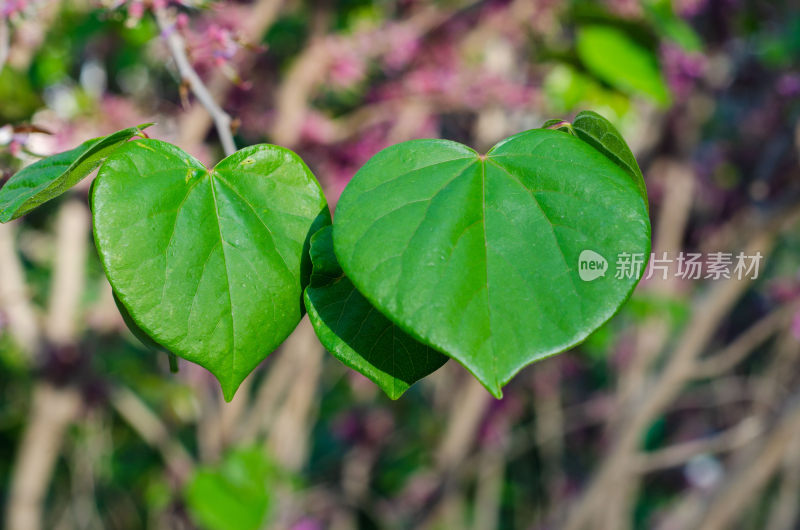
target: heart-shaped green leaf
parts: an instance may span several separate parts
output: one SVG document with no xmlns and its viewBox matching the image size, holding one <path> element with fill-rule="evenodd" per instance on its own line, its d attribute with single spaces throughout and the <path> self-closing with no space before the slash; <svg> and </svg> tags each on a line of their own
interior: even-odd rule
<svg viewBox="0 0 800 530">
<path fill-rule="evenodd" d="M 633 154 L 620 133 L 606 118 L 593 111 L 583 111 L 578 113 L 572 124 L 572 128 L 577 137 L 588 143 L 628 173 L 633 180 L 646 204 L 648 204 L 647 191 L 643 175 Z"/>
<path fill-rule="evenodd" d="M 572 347 L 609 319 L 629 296 L 643 271 L 617 276 L 609 271 L 620 253 L 648 255 L 650 246 L 650 226 L 646 206 L 635 184 L 626 172 L 584 141 L 558 131 L 540 129 L 525 132 L 502 141 L 483 156 L 462 144 L 441 140 L 419 140 L 402 143 L 381 151 L 359 170 L 340 197 L 333 231 L 335 253 L 346 275 L 372 304 L 414 337 L 461 362 L 498 398 L 502 387 L 526 364 Z"/>
<path fill-rule="evenodd" d="M 104 161 L 108 155 L 151 124 L 145 124 L 122 130 L 107 136 L 89 140 L 74 149 L 45 158 L 27 166 L 12 176 L 0 190 L 0 222 L 7 222 L 21 216 L 45 202 L 62 194 L 88 175 Z"/>
<path fill-rule="evenodd" d="M 330 219 L 321 187 L 303 161 L 291 151 L 272 145 L 255 145 L 232 154 L 211 170 L 175 146 L 156 140 L 138 140 L 121 147 L 101 168 L 92 192 L 95 241 L 109 281 L 135 323 L 157 343 L 177 355 L 204 366 L 219 379 L 226 399 L 230 399 L 246 376 L 291 333 L 299 321 L 301 313 L 304 266 L 303 261 L 311 230 Z"/>
<path fill-rule="evenodd" d="M 305 291 L 305 301 L 311 322 L 322 344 L 345 365 L 361 373 L 374 382 L 392 399 L 397 399 L 414 383 L 441 367 L 448 358 L 409 336 L 372 306 L 355 288 L 343 272 L 336 259 L 333 249 L 332 229 L 329 225 L 317 232 L 311 239 L 311 255 L 314 266 L 310 284 Z"/>
</svg>

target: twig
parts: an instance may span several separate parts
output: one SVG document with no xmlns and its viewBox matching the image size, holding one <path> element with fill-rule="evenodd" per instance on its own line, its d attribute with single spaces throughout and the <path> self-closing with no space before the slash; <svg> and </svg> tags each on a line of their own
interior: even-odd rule
<svg viewBox="0 0 800 530">
<path fill-rule="evenodd" d="M 0 18 L 0 72 L 2 72 L 8 57 L 10 48 L 10 43 L 11 31 L 6 18 Z"/>
<path fill-rule="evenodd" d="M 282 406 L 277 412 L 267 443 L 272 455 L 286 468 L 292 470 L 300 470 L 308 455 L 310 430 L 313 425 L 316 412 L 315 398 L 322 369 L 322 357 L 323 349 L 316 336 L 309 320 L 305 316 L 292 335 L 295 339 L 292 343 L 293 349 L 288 349 L 283 353 L 294 360 L 296 374 L 303 373 L 301 378 L 295 377 Z"/>
<path fill-rule="evenodd" d="M 502 451 L 492 450 L 482 450 L 479 455 L 476 473 L 476 487 L 472 528 L 476 530 L 494 530 L 498 528 L 502 502 L 505 468 L 506 462 Z"/>
<path fill-rule="evenodd" d="M 159 8 L 154 11 L 158 26 L 176 65 L 181 78 L 186 81 L 197 99 L 212 117 L 225 154 L 229 155 L 235 152 L 236 148 L 231 129 L 232 118 L 217 103 L 191 64 L 187 56 L 185 44 L 174 23 L 170 21 L 165 9 Z"/>
<path fill-rule="evenodd" d="M 56 265 L 52 277 L 45 329 L 48 340 L 56 345 L 68 345 L 75 341 L 76 333 L 76 315 L 84 291 L 88 241 L 87 235 L 90 229 L 90 213 L 83 201 L 73 199 L 63 205 L 59 213 L 57 221 L 56 254 Z"/>
<path fill-rule="evenodd" d="M 261 42 L 262 36 L 273 23 L 285 3 L 285 0 L 258 0 L 243 18 L 238 32 L 244 42 L 249 43 Z M 200 105 L 194 105 L 180 117 L 180 139 L 182 145 L 191 146 L 201 143 L 211 124 L 210 116 Z M 207 84 L 209 91 L 216 100 L 225 101 L 231 88 L 231 83 L 228 77 L 218 70 L 212 74 Z M 241 62 L 236 65 L 237 70 L 246 71 L 255 63 L 255 54 L 246 54 Z"/>
<path fill-rule="evenodd" d="M 186 449 L 172 436 L 167 428 L 161 421 L 137 395 L 130 390 L 122 386 L 117 386 L 112 395 L 111 402 L 113 407 L 119 414 L 137 433 L 147 444 L 159 451 L 166 465 L 177 479 L 184 479 L 189 473 L 193 467 L 193 459 Z"/>
<path fill-rule="evenodd" d="M 756 439 L 763 431 L 763 425 L 755 418 L 751 417 L 742 421 L 737 425 L 711 437 L 682 443 L 649 453 L 642 454 L 638 459 L 637 468 L 640 473 L 645 473 L 682 465 L 697 455 L 709 453 L 718 453 L 732 450 L 742 446 Z"/>
<path fill-rule="evenodd" d="M 721 530 L 734 527 L 733 520 L 744 506 L 755 500 L 755 493 L 762 488 L 776 471 L 792 444 L 796 443 L 800 429 L 800 404 L 796 403 L 789 407 L 764 444 L 763 449 L 755 458 L 745 463 L 725 481 L 725 485 L 708 508 L 702 521 L 698 527 L 707 530 Z"/>
<path fill-rule="evenodd" d="M 642 434 L 664 409 L 679 393 L 690 378 L 699 356 L 710 341 L 719 324 L 746 289 L 749 282 L 732 278 L 715 284 L 709 291 L 708 295 L 698 307 L 695 315 L 678 341 L 675 349 L 658 380 L 653 383 L 629 418 L 621 428 L 619 437 L 582 499 L 570 512 L 564 528 L 574 530 L 587 527 L 598 510 L 608 513 L 608 503 L 603 501 L 609 491 L 614 491 L 625 477 L 631 477 L 631 455 L 637 452 Z M 777 235 L 796 222 L 800 213 L 800 207 L 795 206 L 782 213 L 761 229 L 750 239 L 745 251 L 749 256 L 759 250 L 765 257 L 773 247 Z"/>
<path fill-rule="evenodd" d="M 14 340 L 25 352 L 31 360 L 37 352 L 40 335 L 39 325 L 27 292 L 24 271 L 15 244 L 16 222 L 0 225 L 0 307 L 4 311 L 9 322 L 9 330 Z"/>
<path fill-rule="evenodd" d="M 42 526 L 42 506 L 57 458 L 60 452 L 66 430 L 80 411 L 82 402 L 79 392 L 73 388 L 56 388 L 47 383 L 38 383 L 34 388 L 30 419 L 23 434 L 14 466 L 7 519 L 7 527 L 12 530 L 36 530 Z M 50 290 L 50 305 L 47 317 L 45 333 L 50 342 L 57 346 L 67 346 L 75 342 L 75 315 L 79 306 L 84 282 L 89 222 L 88 210 L 82 201 L 72 199 L 59 210 L 56 239 L 57 257 Z"/>
<path fill-rule="evenodd" d="M 6 527 L 10 530 L 37 530 L 42 528 L 42 507 L 50 480 L 63 443 L 64 433 L 80 410 L 81 404 L 80 395 L 73 389 L 56 388 L 46 383 L 38 383 L 34 389 L 28 423 L 20 440 L 20 445 L 15 460 L 6 516 Z"/>
<path fill-rule="evenodd" d="M 767 340 L 790 319 L 800 306 L 800 302 L 793 302 L 773 311 L 754 324 L 741 334 L 730 344 L 719 353 L 706 359 L 699 361 L 692 375 L 696 378 L 711 378 L 729 370 L 744 359 L 747 355 Z"/>
<path fill-rule="evenodd" d="M 771 511 L 769 520 L 766 526 L 766 530 L 780 530 L 797 527 L 799 507 L 797 502 L 800 497 L 800 436 L 792 442 L 784 460 L 781 479 L 774 505 Z"/>
</svg>

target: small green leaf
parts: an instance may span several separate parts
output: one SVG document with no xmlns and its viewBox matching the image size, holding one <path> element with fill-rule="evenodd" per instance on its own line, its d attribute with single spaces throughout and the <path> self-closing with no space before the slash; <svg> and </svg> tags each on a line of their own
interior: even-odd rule
<svg viewBox="0 0 800 530">
<path fill-rule="evenodd" d="M 630 37 L 624 32 L 614 27 L 598 25 L 580 27 L 577 37 L 577 53 L 586 68 L 599 78 L 614 87 L 628 94 L 641 94 L 665 107 L 670 102 L 670 95 L 655 56 L 652 51 L 644 47 Z"/>
<path fill-rule="evenodd" d="M 12 176 L 0 190 L 0 222 L 7 222 L 17 218 L 46 202 L 62 194 L 88 175 L 104 161 L 112 152 L 151 124 L 142 125 L 122 130 L 107 136 L 89 140 L 74 149 L 45 158 L 27 166 Z"/>
<path fill-rule="evenodd" d="M 303 278 L 303 250 L 314 227 L 330 221 L 327 206 L 318 182 L 300 158 L 289 150 L 267 144 L 248 147 L 222 160 L 213 170 L 207 170 L 201 163 L 178 148 L 160 140 L 136 140 L 121 147 L 102 167 L 91 192 L 96 246 L 112 287 L 139 327 L 159 345 L 181 357 L 204 366 L 219 379 L 226 399 L 230 400 L 245 377 L 291 333 L 301 317 Z"/>
<path fill-rule="evenodd" d="M 186 504 L 193 519 L 201 526 L 209 530 L 256 530 L 265 527 L 272 502 L 269 494 L 275 487 L 274 481 L 278 474 L 276 469 L 264 456 L 263 449 L 256 448 L 236 449 L 224 458 L 219 466 L 198 469 L 188 482 L 185 491 Z"/>
<path fill-rule="evenodd" d="M 582 111 L 576 117 L 572 124 L 575 134 L 582 140 L 588 143 L 628 173 L 633 180 L 646 204 L 648 204 L 647 190 L 643 175 L 633 154 L 622 136 L 614 126 L 604 117 L 594 111 Z"/>
<path fill-rule="evenodd" d="M 311 322 L 322 344 L 345 365 L 361 373 L 374 382 L 392 399 L 397 399 L 414 383 L 441 367 L 448 358 L 409 336 L 374 308 L 356 289 L 340 268 L 334 253 L 331 227 L 325 227 L 316 233 L 311 239 L 311 254 L 314 265 L 310 286 L 305 289 L 305 301 Z"/>
<path fill-rule="evenodd" d="M 609 319 L 629 296 L 644 270 L 616 278 L 613 265 L 619 253 L 649 255 L 650 226 L 646 205 L 629 174 L 581 139 L 558 131 L 537 129 L 503 140 L 484 156 L 458 143 L 441 140 L 410 141 L 384 149 L 359 170 L 340 197 L 333 230 L 334 250 L 343 270 L 361 294 L 410 335 L 459 361 L 499 398 L 502 387 L 525 365 L 574 346 Z"/>
</svg>

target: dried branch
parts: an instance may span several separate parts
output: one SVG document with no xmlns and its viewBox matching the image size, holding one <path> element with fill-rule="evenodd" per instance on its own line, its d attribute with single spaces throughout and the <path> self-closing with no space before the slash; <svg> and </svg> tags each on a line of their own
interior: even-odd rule
<svg viewBox="0 0 800 530">
<path fill-rule="evenodd" d="M 34 389 L 29 419 L 21 438 L 19 448 L 15 460 L 6 515 L 6 527 L 10 530 L 37 530 L 42 528 L 42 508 L 53 471 L 60 452 L 65 432 L 80 410 L 82 402 L 79 394 L 73 389 L 56 388 L 46 383 L 38 383 Z"/>
<path fill-rule="evenodd" d="M 161 8 L 155 10 L 155 17 L 162 35 L 172 56 L 182 80 L 187 82 L 197 99 L 213 119 L 221 143 L 226 156 L 234 153 L 236 149 L 231 128 L 232 118 L 217 103 L 202 80 L 192 66 L 187 56 L 185 43 L 165 9 Z"/>
<path fill-rule="evenodd" d="M 179 481 L 187 477 L 193 468 L 193 458 L 183 446 L 169 431 L 163 423 L 135 393 L 123 386 L 117 386 L 112 394 L 111 403 L 113 407 L 119 414 L 147 444 L 159 451 L 167 467 Z"/>
<path fill-rule="evenodd" d="M 788 322 L 800 306 L 800 302 L 795 302 L 783 306 L 771 312 L 742 333 L 730 344 L 719 353 L 698 362 L 694 370 L 693 377 L 698 378 L 709 378 L 717 376 L 729 370 L 744 359 L 751 352 L 766 341 L 777 331 Z"/>
<path fill-rule="evenodd" d="M 693 372 L 697 359 L 711 340 L 720 323 L 747 288 L 748 281 L 731 278 L 714 284 L 702 302 L 698 305 L 694 315 L 657 380 L 653 382 L 642 396 L 638 405 L 621 427 L 619 437 L 601 466 L 583 497 L 571 511 L 564 527 L 569 530 L 584 528 L 591 523 L 595 514 L 600 510 L 610 514 L 607 492 L 618 491 L 620 484 L 631 477 L 633 457 L 638 451 L 638 446 L 644 432 L 658 416 L 681 391 Z M 745 249 L 746 254 L 752 255 L 759 250 L 766 257 L 773 247 L 777 235 L 795 223 L 800 215 L 800 208 L 795 207 L 782 213 L 757 231 L 751 238 Z"/>
<path fill-rule="evenodd" d="M 323 349 L 318 340 L 309 320 L 305 316 L 292 335 L 295 339 L 292 343 L 293 348 L 283 353 L 293 359 L 296 374 L 302 373 L 302 377 L 295 377 L 282 406 L 277 412 L 267 443 L 272 455 L 286 468 L 292 470 L 300 469 L 308 456 L 309 436 L 316 415 L 315 399 L 323 362 L 322 355 Z"/>
<path fill-rule="evenodd" d="M 40 331 L 35 312 L 28 295 L 23 267 L 16 248 L 15 237 L 17 222 L 0 225 L 0 308 L 4 311 L 9 322 L 9 330 L 14 340 L 24 351 L 31 360 L 39 349 Z"/>
<path fill-rule="evenodd" d="M 11 483 L 11 490 L 7 514 L 7 525 L 10 530 L 36 530 L 42 526 L 42 507 L 55 464 L 62 447 L 65 431 L 81 410 L 82 398 L 75 388 L 56 388 L 47 383 L 39 383 L 34 387 L 32 407 L 16 458 Z M 72 199 L 59 210 L 56 239 L 57 258 L 50 290 L 50 305 L 46 321 L 45 333 L 49 341 L 57 346 L 66 346 L 74 343 L 76 338 L 75 317 L 81 299 L 84 282 L 89 224 L 89 213 L 82 201 Z"/>
<path fill-rule="evenodd" d="M 723 487 L 709 506 L 698 528 L 709 530 L 722 530 L 734 527 L 734 520 L 741 510 L 756 499 L 755 493 L 759 491 L 773 475 L 789 450 L 797 440 L 800 433 L 800 403 L 793 403 L 785 412 L 764 443 L 763 448 L 756 457 L 744 463 L 726 480 Z"/>
<path fill-rule="evenodd" d="M 645 473 L 682 465 L 694 457 L 702 454 L 719 453 L 733 450 L 753 441 L 763 433 L 763 427 L 757 418 L 750 417 L 743 420 L 737 425 L 710 437 L 678 444 L 656 451 L 640 455 L 636 468 L 641 473 Z"/>
<path fill-rule="evenodd" d="M 9 56 L 11 32 L 7 19 L 3 18 L 0 18 L 0 71 L 1 73 Z"/>
</svg>

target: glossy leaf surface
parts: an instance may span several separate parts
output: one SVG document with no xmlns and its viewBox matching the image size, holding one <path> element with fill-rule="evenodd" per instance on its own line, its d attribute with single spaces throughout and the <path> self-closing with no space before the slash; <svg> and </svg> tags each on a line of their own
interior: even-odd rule
<svg viewBox="0 0 800 530">
<path fill-rule="evenodd" d="M 649 254 L 650 228 L 646 205 L 635 183 L 626 172 L 584 141 L 559 131 L 537 129 L 516 135 L 499 143 L 484 157 L 464 145 L 442 140 L 418 140 L 395 145 L 377 154 L 358 172 L 340 197 L 333 231 L 335 252 L 344 272 L 371 303 L 417 339 L 458 360 L 496 396 L 502 396 L 501 389 L 524 365 L 574 346 L 611 317 L 629 295 L 643 271 L 616 279 L 613 267 L 619 253 Z M 585 282 L 579 273 L 579 259 L 587 250 L 607 261 L 603 273 Z"/>
<path fill-rule="evenodd" d="M 271 145 L 253 145 L 229 156 L 211 170 L 175 146 L 156 140 L 137 140 L 122 147 L 102 167 L 92 191 L 95 241 L 109 281 L 134 322 L 160 345 L 179 356 L 206 367 L 219 379 L 226 399 L 230 399 L 244 378 L 289 335 L 300 319 L 302 302 L 303 254 L 313 228 L 321 222 L 328 222 L 329 214 L 319 184 L 304 163 L 293 152 Z"/>
<path fill-rule="evenodd" d="M 577 35 L 577 53 L 584 65 L 596 76 L 610 85 L 629 94 L 641 94 L 662 105 L 669 104 L 670 95 L 654 53 L 637 42 L 620 29 L 610 26 L 592 25 L 580 28 Z"/>
<path fill-rule="evenodd" d="M 311 322 L 322 344 L 345 365 L 361 373 L 374 382 L 392 399 L 397 399 L 415 382 L 435 371 L 445 363 L 448 358 L 409 336 L 377 310 L 358 292 L 339 266 L 334 253 L 331 227 L 325 227 L 313 236 L 311 242 L 311 255 L 314 266 L 310 284 L 305 290 L 305 301 Z"/>
<path fill-rule="evenodd" d="M 647 190 L 643 175 L 633 154 L 622 136 L 608 120 L 596 112 L 590 111 L 581 111 L 576 117 L 572 124 L 572 128 L 577 137 L 588 143 L 628 173 L 633 180 L 643 199 L 648 204 Z"/>
<path fill-rule="evenodd" d="M 13 175 L 0 191 L 0 222 L 7 222 L 21 216 L 45 202 L 62 194 L 88 175 L 102 163 L 108 155 L 151 124 L 144 124 L 137 127 L 125 129 L 104 137 L 89 140 L 74 149 L 45 158 L 27 166 Z"/>
</svg>

